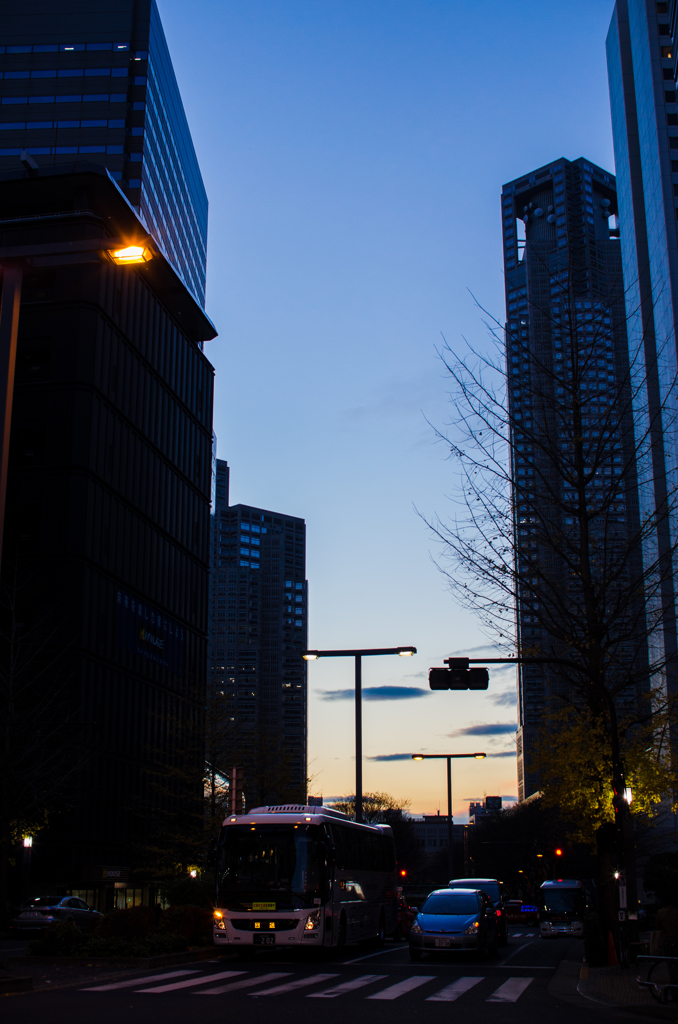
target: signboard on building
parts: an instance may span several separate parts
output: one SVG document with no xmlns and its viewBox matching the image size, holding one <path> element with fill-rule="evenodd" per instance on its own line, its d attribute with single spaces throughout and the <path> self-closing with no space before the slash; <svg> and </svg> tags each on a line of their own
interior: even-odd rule
<svg viewBox="0 0 678 1024">
<path fill-rule="evenodd" d="M 176 674 L 183 672 L 185 635 L 183 627 L 145 601 L 139 599 L 122 588 L 116 590 L 116 612 L 117 642 L 123 648 L 163 667 Z"/>
</svg>

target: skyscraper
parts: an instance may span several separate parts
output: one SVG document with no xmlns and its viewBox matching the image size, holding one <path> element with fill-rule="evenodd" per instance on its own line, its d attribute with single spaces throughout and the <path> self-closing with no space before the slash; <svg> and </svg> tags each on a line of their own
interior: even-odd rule
<svg viewBox="0 0 678 1024">
<path fill-rule="evenodd" d="M 578 504 L 583 500 L 569 483 L 565 463 L 577 437 L 584 442 L 583 457 L 593 465 L 587 521 L 601 572 L 615 544 L 624 549 L 623 535 L 636 515 L 632 451 L 627 450 L 630 424 L 622 411 L 627 397 L 628 361 L 618 229 L 610 224 L 617 212 L 615 178 L 589 161 L 560 159 L 503 186 L 502 206 L 506 292 L 506 351 L 511 434 L 516 593 L 516 624 L 518 648 L 523 657 L 561 657 L 571 645 L 565 621 L 569 598 L 562 601 L 578 571 Z M 528 765 L 536 736 L 560 698 L 567 697 L 569 683 L 554 664 L 532 663 L 518 666 L 518 751 L 519 795 L 522 800 L 536 790 L 539 781 Z M 617 655 L 628 664 L 640 655 L 625 646 L 619 633 Z M 596 518 L 596 487 L 609 498 Z M 614 495 L 615 474 L 625 474 L 618 494 Z M 572 543 L 572 560 L 567 558 L 567 544 Z M 572 608 L 581 596 L 572 591 Z"/>
<path fill-rule="evenodd" d="M 104 4 L 91 0 L 26 0 L 22 3 L 0 0 L 0 170 L 16 167 L 22 150 L 28 150 L 40 167 L 74 163 L 78 156 L 106 167 L 186 285 L 204 306 L 208 209 L 207 198 L 155 0 L 117 0 Z"/>
<path fill-rule="evenodd" d="M 44 736 L 43 744 L 81 751 L 85 760 L 70 784 L 70 806 L 50 807 L 49 826 L 37 834 L 33 850 L 34 883 L 92 892 L 104 886 L 100 906 L 141 902 L 143 877 L 136 873 L 145 843 L 163 847 L 154 834 L 171 820 L 176 830 L 202 810 L 203 714 L 207 665 L 213 370 L 202 349 L 216 335 L 212 324 L 163 253 L 153 246 L 150 261 L 137 266 L 119 266 L 102 257 L 114 239 L 144 237 L 145 228 L 102 166 L 84 164 L 0 172 L 0 249 L 43 255 L 25 269 L 21 300 L 2 568 L 2 625 L 5 639 L 10 609 L 23 639 L 23 670 L 32 688 L 30 657 L 49 650 L 49 702 L 23 700 L 25 736 Z M 8 645 L 2 642 L 0 689 L 3 701 L 9 701 Z M 23 756 L 19 707 L 4 722 L 15 737 L 17 758 Z M 52 780 L 49 776 L 36 780 L 48 793 Z"/>
<path fill-rule="evenodd" d="M 307 710 L 306 665 L 300 654 L 307 646 L 308 614 L 308 589 L 305 573 L 305 523 L 302 519 L 240 504 L 229 506 L 229 467 L 225 461 L 217 459 L 212 541 L 212 582 L 210 643 L 212 656 L 211 685 L 215 691 L 224 693 L 226 721 L 231 721 L 229 755 L 244 768 L 244 791 L 247 805 L 305 799 L 307 762 Z"/>
<path fill-rule="evenodd" d="M 678 113 L 677 99 L 678 57 L 674 43 L 676 36 L 676 1 L 617 0 L 607 39 L 607 50 L 614 147 L 618 187 L 621 243 L 631 359 L 642 369 L 644 379 L 633 411 L 638 431 L 650 431 L 652 442 L 640 495 L 643 512 L 651 515 L 654 509 L 670 508 L 670 515 L 658 517 L 656 535 L 646 555 L 651 561 L 655 552 L 671 561 L 678 536 L 678 523 L 675 508 L 678 483 L 678 424 L 676 420 L 676 376 L 678 368 Z M 663 627 L 652 637 L 653 656 L 666 662 L 664 673 L 669 693 L 678 693 L 678 679 L 674 569 L 664 573 L 657 606 Z"/>
</svg>

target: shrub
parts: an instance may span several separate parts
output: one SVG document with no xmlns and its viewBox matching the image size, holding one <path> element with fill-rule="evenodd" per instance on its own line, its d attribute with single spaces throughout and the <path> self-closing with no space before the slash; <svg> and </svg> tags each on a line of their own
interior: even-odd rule
<svg viewBox="0 0 678 1024">
<path fill-rule="evenodd" d="M 185 876 L 182 877 L 164 886 L 163 897 L 170 907 L 190 905 L 207 909 L 211 909 L 213 905 L 214 889 L 214 879 L 210 877 L 195 879 Z"/>
<path fill-rule="evenodd" d="M 155 912 L 151 907 L 141 905 L 135 907 L 119 910 L 114 910 L 105 916 L 98 926 L 96 933 L 104 937 L 117 938 L 128 940 L 140 939 L 146 937 L 155 929 L 156 919 Z"/>
<path fill-rule="evenodd" d="M 32 940 L 28 945 L 29 953 L 33 955 L 48 956 L 76 956 L 80 955 L 87 941 L 86 937 L 73 923 L 55 922 L 47 927 L 40 938 Z"/>
<path fill-rule="evenodd" d="M 196 906 L 186 905 L 184 906 L 172 906 L 162 913 L 159 923 L 159 929 L 161 933 L 171 933 L 180 936 L 193 945 L 212 942 L 213 911 Z"/>
</svg>

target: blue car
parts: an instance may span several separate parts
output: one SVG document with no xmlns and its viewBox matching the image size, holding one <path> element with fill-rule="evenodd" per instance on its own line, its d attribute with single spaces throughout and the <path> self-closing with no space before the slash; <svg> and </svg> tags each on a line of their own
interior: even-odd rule
<svg viewBox="0 0 678 1024">
<path fill-rule="evenodd" d="M 409 951 L 412 960 L 419 960 L 423 952 L 460 951 L 474 951 L 481 956 L 496 955 L 499 940 L 496 911 L 492 902 L 482 890 L 446 888 L 432 891 L 419 911 L 409 933 Z"/>
</svg>

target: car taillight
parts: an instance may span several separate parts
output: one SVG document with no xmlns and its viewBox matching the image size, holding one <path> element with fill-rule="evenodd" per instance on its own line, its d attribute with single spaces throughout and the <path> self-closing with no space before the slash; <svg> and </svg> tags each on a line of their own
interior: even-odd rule
<svg viewBox="0 0 678 1024">
<path fill-rule="evenodd" d="M 498 917 L 501 917 L 502 913 L 501 909 L 497 909 L 497 911 L 496 912 Z"/>
</svg>

